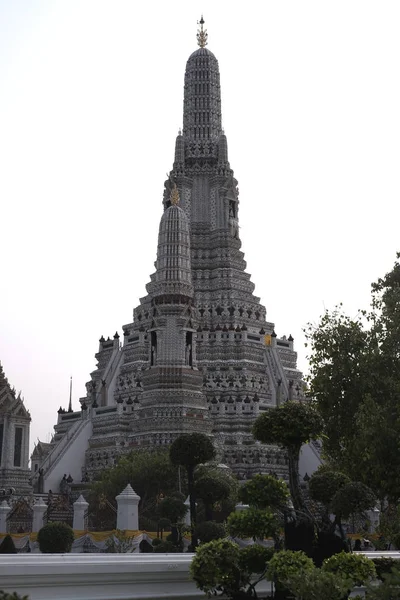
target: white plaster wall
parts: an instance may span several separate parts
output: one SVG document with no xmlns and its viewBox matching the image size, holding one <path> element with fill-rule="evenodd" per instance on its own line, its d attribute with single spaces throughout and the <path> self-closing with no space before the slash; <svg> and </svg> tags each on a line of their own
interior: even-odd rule
<svg viewBox="0 0 400 600">
<path fill-rule="evenodd" d="M 157 600 L 166 599 L 175 600 L 204 599 L 205 595 L 198 590 L 189 575 L 189 566 L 194 554 L 83 554 L 47 555 L 26 554 L 0 555 L 0 571 L 1 589 L 10 592 L 15 591 L 21 595 L 27 594 L 31 600 L 116 600 Z M 262 587 L 257 587 L 257 592 L 270 590 L 269 582 L 262 582 Z"/>
<path fill-rule="evenodd" d="M 59 485 L 64 474 L 69 475 L 69 473 L 75 482 L 80 482 L 82 478 L 82 468 L 85 463 L 85 453 L 88 447 L 90 438 L 92 434 L 92 423 L 91 419 L 87 419 L 85 426 L 81 429 L 76 438 L 72 438 L 60 460 L 54 464 L 54 466 L 45 477 L 44 484 L 44 492 L 46 493 L 51 489 L 55 494 L 59 489 Z"/>
<path fill-rule="evenodd" d="M 310 444 L 304 444 L 301 449 L 300 453 L 299 462 L 299 471 L 300 479 L 301 481 L 306 473 L 310 476 L 315 472 L 322 463 L 322 461 L 315 450 L 314 450 Z"/>
</svg>

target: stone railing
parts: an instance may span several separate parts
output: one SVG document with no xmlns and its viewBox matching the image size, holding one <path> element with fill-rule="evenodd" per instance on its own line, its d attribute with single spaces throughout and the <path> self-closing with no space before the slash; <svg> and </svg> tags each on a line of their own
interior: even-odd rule
<svg viewBox="0 0 400 600">
<path fill-rule="evenodd" d="M 97 600 L 163 600 L 167 598 L 175 600 L 204 599 L 205 595 L 197 589 L 189 574 L 189 566 L 194 554 L 80 554 L 46 555 L 32 554 L 0 555 L 1 586 L 3 590 L 29 596 L 30 600 Z M 263 591 L 269 590 L 269 584 L 264 582 Z"/>
<path fill-rule="evenodd" d="M 274 379 L 274 383 L 276 390 L 278 386 L 278 380 L 281 380 L 280 399 L 281 403 L 287 400 L 289 396 L 289 392 L 286 374 L 283 369 L 276 349 L 271 346 L 265 348 L 265 358 L 269 371 Z"/>
<path fill-rule="evenodd" d="M 184 553 L 182 554 L 109 554 L 34 554 L 0 555 L 1 588 L 8 592 L 15 591 L 21 595 L 28 595 L 30 600 L 76 600 L 153 600 L 185 600 L 204 599 L 205 597 L 196 587 L 189 574 L 189 567 L 194 554 Z M 363 554 L 370 558 L 382 556 L 400 559 L 400 552 L 367 552 Z M 263 580 L 257 587 L 257 594 L 265 596 L 272 590 L 269 582 Z M 364 588 L 355 588 L 351 596 L 364 595 Z"/>
</svg>

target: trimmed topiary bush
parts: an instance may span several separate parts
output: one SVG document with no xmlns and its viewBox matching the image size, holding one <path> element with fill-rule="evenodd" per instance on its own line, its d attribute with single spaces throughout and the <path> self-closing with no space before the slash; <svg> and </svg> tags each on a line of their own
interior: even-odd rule
<svg viewBox="0 0 400 600">
<path fill-rule="evenodd" d="M 60 522 L 50 522 L 38 531 L 37 539 L 41 553 L 66 553 L 70 552 L 74 539 L 74 534 L 72 529 L 68 524 Z"/>
<path fill-rule="evenodd" d="M 351 579 L 355 585 L 363 585 L 369 582 L 371 579 L 376 577 L 376 570 L 373 561 L 360 554 L 353 554 L 342 552 L 332 556 L 324 561 L 322 567 L 322 571 L 331 572 L 338 575 L 343 578 Z"/>
<path fill-rule="evenodd" d="M 274 554 L 269 562 L 268 566 L 267 575 L 268 579 L 275 582 L 284 585 L 293 576 L 300 572 L 304 574 L 312 571 L 315 567 L 313 561 L 304 552 L 300 551 L 282 550 Z"/>
<path fill-rule="evenodd" d="M 197 526 L 196 531 L 198 537 L 201 543 L 206 543 L 216 539 L 226 538 L 226 533 L 225 526 L 221 523 L 217 523 L 213 521 L 206 521 Z"/>
<path fill-rule="evenodd" d="M 13 554 L 17 553 L 14 543 L 11 536 L 8 533 L 3 540 L 0 545 L 0 554 Z"/>
</svg>

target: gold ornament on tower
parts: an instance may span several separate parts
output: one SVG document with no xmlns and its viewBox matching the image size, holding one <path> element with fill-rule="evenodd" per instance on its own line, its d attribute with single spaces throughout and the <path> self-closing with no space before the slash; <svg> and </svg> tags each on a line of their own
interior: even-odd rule
<svg viewBox="0 0 400 600">
<path fill-rule="evenodd" d="M 199 29 L 197 33 L 197 37 L 198 45 L 202 48 L 203 48 L 207 45 L 208 41 L 208 35 L 207 30 L 203 30 L 203 26 L 205 22 L 202 15 L 200 22 L 199 20 L 198 25 L 199 23 L 201 27 L 201 29 Z"/>
<path fill-rule="evenodd" d="M 176 206 L 178 205 L 180 200 L 178 188 L 177 187 L 175 182 L 170 197 L 170 199 L 171 205 Z"/>
</svg>

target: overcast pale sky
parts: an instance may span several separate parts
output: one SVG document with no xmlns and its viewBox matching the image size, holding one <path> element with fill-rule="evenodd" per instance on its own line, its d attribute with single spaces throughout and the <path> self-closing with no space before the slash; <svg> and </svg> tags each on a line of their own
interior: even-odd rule
<svg viewBox="0 0 400 600">
<path fill-rule="evenodd" d="M 278 335 L 293 334 L 302 370 L 308 370 L 302 328 L 341 301 L 351 316 L 369 303 L 370 282 L 391 269 L 399 246 L 400 85 L 400 4 L 399 0 L 271 1 L 138 2 L 118 0 L 0 0 L 0 359 L 11 384 L 22 391 L 32 416 L 31 440 L 48 440 L 60 406 L 68 404 L 69 378 L 73 375 L 73 403 L 75 410 L 94 365 L 99 336 L 111 336 L 129 321 L 153 269 L 165 174 L 172 167 L 175 138 L 182 121 L 184 71 L 187 58 L 196 47 L 196 23 L 203 11 L 209 36 L 209 48 L 218 57 L 221 75 L 223 122 L 228 139 L 230 163 L 239 182 L 241 238 L 251 277 Z"/>
</svg>

